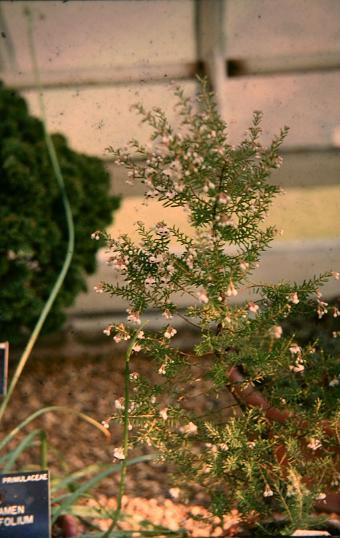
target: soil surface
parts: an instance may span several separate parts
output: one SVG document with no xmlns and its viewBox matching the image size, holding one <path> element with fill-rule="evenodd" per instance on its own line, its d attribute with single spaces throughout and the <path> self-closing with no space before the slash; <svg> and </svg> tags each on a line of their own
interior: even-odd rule
<svg viewBox="0 0 340 538">
<path fill-rule="evenodd" d="M 96 354 L 88 352 L 85 344 L 74 353 L 69 348 L 66 356 L 60 341 L 51 352 L 40 351 L 32 356 L 18 384 L 5 416 L 4 425 L 6 433 L 32 413 L 46 406 L 56 405 L 83 412 L 101 422 L 112 414 L 115 400 L 123 395 L 123 380 L 124 360 L 117 348 L 99 345 Z M 232 536 L 240 531 L 238 512 L 234 511 L 226 517 L 222 524 L 206 512 L 204 492 L 197 491 L 189 506 L 170 495 L 172 485 L 169 478 L 170 467 L 152 462 L 144 462 L 129 468 L 126 483 L 126 495 L 123 504 L 124 512 L 131 515 L 121 524 L 122 528 L 133 529 L 146 519 L 170 529 L 186 528 L 191 536 Z M 40 428 L 46 432 L 48 443 L 48 463 L 52 477 L 63 476 L 92 464 L 110 464 L 113 460 L 113 449 L 122 445 L 122 431 L 120 425 L 111 425 L 110 430 L 111 438 L 108 442 L 102 433 L 70 412 L 45 413 L 26 427 L 14 440 L 12 448 L 30 431 Z M 102 482 L 87 502 L 92 507 L 100 505 L 110 511 L 115 509 L 119 478 L 118 474 L 114 474 Z M 213 409 L 217 403 L 213 395 L 202 397 L 202 388 L 192 390 L 187 406 L 202 414 Z M 22 470 L 40 468 L 40 453 L 37 447 L 25 452 L 18 461 L 16 466 Z M 307 327 L 305 322 L 300 326 L 298 322 L 294 328 L 302 340 L 318 333 L 319 327 L 315 327 L 314 322 Z M 153 378 L 150 361 L 139 355 L 132 369 Z M 338 351 L 339 339 L 325 342 L 332 352 Z M 108 526 L 108 521 L 99 516 L 95 524 L 102 529 Z M 198 522 L 196 516 L 209 517 L 209 523 Z M 231 398 L 226 395 L 225 402 L 218 401 L 218 405 L 227 405 Z M 130 455 L 147 454 L 146 449 Z M 328 335 L 334 327 L 327 327 Z M 10 361 L 13 369 L 13 356 Z"/>
</svg>

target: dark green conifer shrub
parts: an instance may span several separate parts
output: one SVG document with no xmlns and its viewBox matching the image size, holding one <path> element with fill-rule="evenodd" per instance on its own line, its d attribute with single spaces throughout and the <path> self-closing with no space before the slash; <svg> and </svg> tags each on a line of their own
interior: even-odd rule
<svg viewBox="0 0 340 538">
<path fill-rule="evenodd" d="M 60 191 L 53 172 L 45 143 L 42 122 L 29 114 L 26 102 L 19 94 L 0 83 L 0 179 L 1 189 L 0 222 L 0 339 L 15 342 L 24 337 L 34 326 L 62 266 L 67 245 L 67 229 Z M 73 151 L 68 145 L 66 138 L 60 134 L 54 134 L 52 138 L 57 152 L 73 214 L 75 229 L 75 248 L 73 260 L 63 286 L 44 327 L 44 333 L 59 329 L 65 318 L 64 309 L 71 305 L 78 293 L 86 289 L 85 276 L 95 271 L 95 256 L 101 242 L 89 240 L 92 231 L 106 226 L 111 222 L 113 210 L 117 209 L 119 200 L 110 195 L 110 177 L 100 159 Z"/>
</svg>

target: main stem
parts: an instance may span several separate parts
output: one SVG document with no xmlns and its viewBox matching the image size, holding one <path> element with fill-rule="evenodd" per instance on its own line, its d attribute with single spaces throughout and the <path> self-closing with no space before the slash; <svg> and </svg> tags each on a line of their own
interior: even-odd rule
<svg viewBox="0 0 340 538">
<path fill-rule="evenodd" d="M 127 460 L 129 444 L 129 406 L 130 396 L 129 392 L 130 370 L 130 359 L 133 347 L 137 339 L 139 330 L 137 330 L 135 335 L 132 339 L 125 356 L 124 385 L 124 419 L 123 442 L 124 459 L 122 463 L 120 475 L 120 480 L 117 498 L 117 507 L 110 526 L 103 536 L 103 538 L 109 538 L 110 534 L 116 527 L 122 511 L 122 499 L 125 492 L 125 488 L 127 468 Z"/>
</svg>

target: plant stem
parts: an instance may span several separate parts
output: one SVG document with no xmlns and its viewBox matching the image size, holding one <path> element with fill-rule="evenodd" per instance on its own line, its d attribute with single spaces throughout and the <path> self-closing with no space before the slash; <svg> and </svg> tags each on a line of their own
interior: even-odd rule
<svg viewBox="0 0 340 538">
<path fill-rule="evenodd" d="M 47 437 L 46 433 L 42 430 L 40 433 L 40 466 L 42 470 L 47 469 L 48 467 L 48 446 Z"/>
<path fill-rule="evenodd" d="M 12 394 L 25 366 L 48 315 L 59 292 L 69 268 L 72 260 L 74 249 L 74 227 L 72 213 L 69 201 L 66 193 L 63 176 L 61 170 L 53 142 L 47 130 L 46 114 L 42 91 L 34 43 L 33 33 L 32 16 L 30 10 L 26 7 L 25 12 L 28 19 L 28 31 L 29 45 L 33 67 L 34 75 L 38 91 L 38 96 L 44 131 L 45 141 L 55 176 L 60 189 L 67 223 L 68 233 L 68 241 L 65 259 L 61 270 L 41 313 L 17 366 L 6 395 L 0 407 L 0 423 L 2 419 Z"/>
<path fill-rule="evenodd" d="M 111 524 L 107 531 L 103 534 L 103 538 L 109 538 L 110 534 L 116 527 L 121 514 L 122 506 L 122 499 L 125 492 L 125 488 L 127 467 L 127 460 L 129 444 L 129 406 L 130 396 L 129 392 L 130 368 L 129 364 L 134 345 L 138 337 L 139 329 L 138 329 L 133 337 L 125 355 L 124 385 L 124 418 L 123 441 L 123 445 L 124 457 L 121 468 L 119 488 L 117 498 L 117 507 Z"/>
</svg>

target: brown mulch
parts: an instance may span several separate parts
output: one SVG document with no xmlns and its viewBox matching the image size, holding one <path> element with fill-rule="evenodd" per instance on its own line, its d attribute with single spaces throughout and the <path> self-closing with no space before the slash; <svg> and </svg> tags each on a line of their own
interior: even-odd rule
<svg viewBox="0 0 340 538">
<path fill-rule="evenodd" d="M 48 405 L 60 405 L 86 413 L 100 422 L 111 415 L 114 405 L 114 400 L 122 396 L 124 363 L 123 355 L 114 347 L 108 349 L 99 347 L 96 356 L 83 350 L 74 354 L 68 352 L 67 358 L 56 348 L 51 355 L 42 353 L 32 356 L 17 386 L 4 420 L 4 431 L 8 432 L 35 411 Z M 184 527 L 192 537 L 207 536 L 232 536 L 239 532 L 239 518 L 236 510 L 226 516 L 223 524 L 207 512 L 204 492 L 197 490 L 190 504 L 172 499 L 169 490 L 172 486 L 168 474 L 171 468 L 154 462 L 142 462 L 128 469 L 126 484 L 126 495 L 123 500 L 123 510 L 127 517 L 119 526 L 123 529 L 135 529 L 144 520 L 175 530 Z M 63 476 L 92 464 L 113 462 L 113 448 L 122 444 L 122 431 L 119 425 L 110 426 L 111 440 L 107 442 L 101 432 L 72 414 L 60 413 L 47 413 L 33 422 L 12 442 L 12 448 L 29 431 L 38 428 L 43 429 L 47 435 L 49 450 L 48 463 L 52 476 Z M 108 510 L 115 510 L 119 478 L 118 474 L 113 474 L 96 489 L 94 498 L 88 500 L 89 507 L 99 505 Z M 201 397 L 202 384 L 191 389 L 192 398 L 188 398 L 188 407 L 201 414 L 228 403 L 228 395 L 225 402 L 217 401 L 213 395 Z M 30 449 L 18 460 L 18 469 L 29 469 L 40 464 L 39 449 Z M 146 357 L 138 356 L 134 369 L 156 381 L 158 377 Z M 98 518 L 95 522 L 103 531 L 109 524 L 108 519 Z M 209 523 L 199 522 L 195 516 L 209 518 Z M 139 454 L 148 452 L 141 450 Z"/>
<path fill-rule="evenodd" d="M 6 433 L 35 411 L 45 406 L 58 405 L 86 413 L 100 422 L 112 414 L 115 400 L 123 395 L 123 384 L 124 360 L 122 352 L 116 347 L 108 348 L 99 346 L 97 355 L 87 354 L 85 346 L 79 354 L 79 349 L 65 357 L 63 349 L 57 346 L 51 354 L 40 351 L 31 357 L 18 384 L 5 416 L 4 429 Z M 197 491 L 191 505 L 172 499 L 169 490 L 172 485 L 168 478 L 169 467 L 155 462 L 142 462 L 128 469 L 123 507 L 124 513 L 133 514 L 120 524 L 122 529 L 135 529 L 143 519 L 174 530 L 185 527 L 192 536 L 216 536 L 233 534 L 237 520 L 237 511 L 226 518 L 223 530 L 219 521 L 211 516 L 203 506 L 206 499 L 203 492 Z M 70 413 L 54 412 L 41 416 L 25 428 L 10 445 L 14 447 L 23 436 L 34 429 L 42 428 L 47 436 L 49 449 L 48 462 L 52 476 L 66 476 L 70 473 L 96 463 L 112 463 L 114 446 L 122 446 L 122 430 L 120 425 L 110 424 L 111 441 L 107 441 L 102 433 L 92 426 Z M 119 474 L 113 474 L 102 482 L 95 492 L 94 498 L 88 502 L 93 506 L 98 503 L 107 510 L 115 508 Z M 213 397 L 201 397 L 202 386 L 196 384 L 191 390 L 192 398 L 188 398 L 187 407 L 203 414 L 221 404 Z M 18 461 L 18 468 L 25 469 L 40 465 L 39 448 L 33 448 L 24 453 Z M 150 366 L 148 359 L 138 354 L 131 368 L 156 381 L 159 377 Z M 211 518 L 209 524 L 193 520 L 189 513 Z M 104 530 L 108 520 L 98 518 L 97 525 Z M 147 450 L 131 455 L 146 454 Z M 12 356 L 12 369 L 14 361 Z"/>
</svg>

